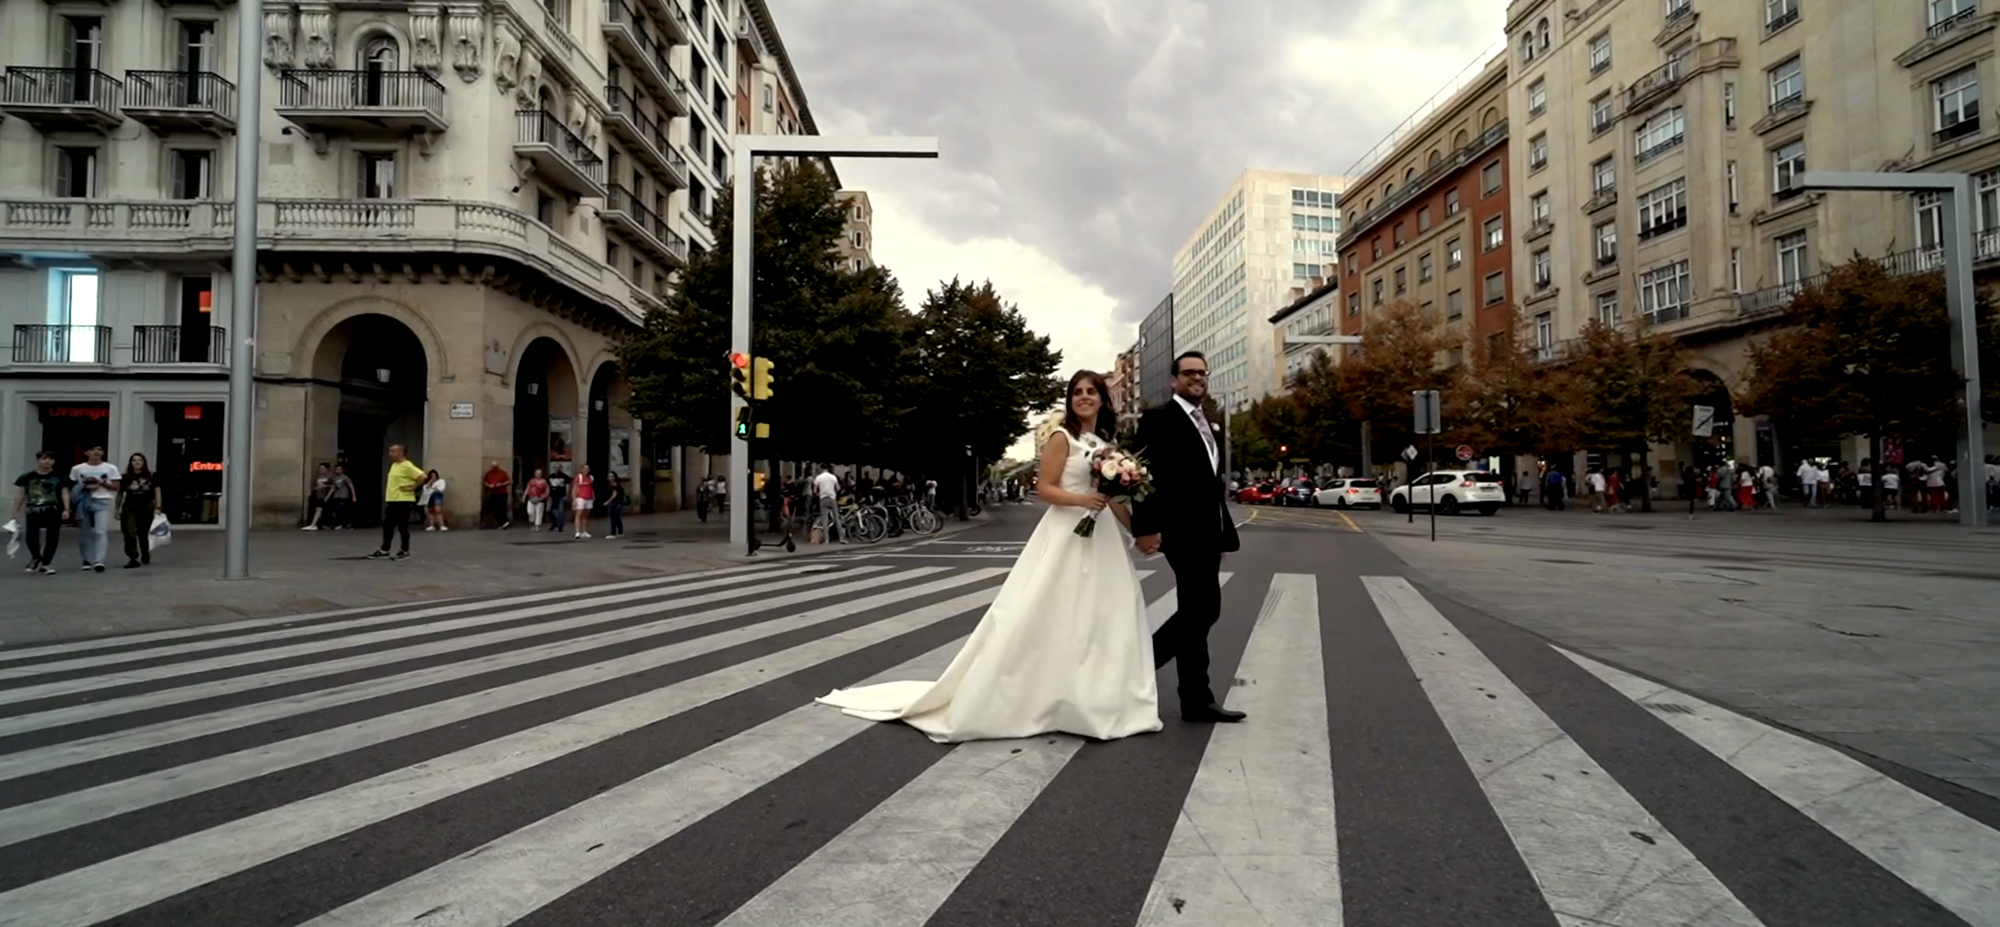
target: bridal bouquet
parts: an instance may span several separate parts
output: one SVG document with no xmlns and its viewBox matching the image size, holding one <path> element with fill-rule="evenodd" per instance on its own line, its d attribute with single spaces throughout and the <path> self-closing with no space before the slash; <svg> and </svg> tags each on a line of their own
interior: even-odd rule
<svg viewBox="0 0 2000 927">
<path fill-rule="evenodd" d="M 1142 459 L 1128 452 L 1112 447 L 1106 447 L 1093 454 L 1090 462 L 1091 470 L 1096 482 L 1096 491 L 1109 497 L 1113 503 L 1127 505 L 1143 499 L 1152 491 L 1151 476 Z M 1092 513 L 1079 521 L 1074 533 L 1084 538 L 1094 535 L 1098 513 Z"/>
</svg>

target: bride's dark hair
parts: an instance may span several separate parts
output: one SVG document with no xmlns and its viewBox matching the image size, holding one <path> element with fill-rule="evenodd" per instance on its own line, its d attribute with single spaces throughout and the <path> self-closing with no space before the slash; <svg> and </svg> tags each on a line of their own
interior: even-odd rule
<svg viewBox="0 0 2000 927">
<path fill-rule="evenodd" d="M 1101 374 L 1088 370 L 1080 370 L 1072 376 L 1065 392 L 1063 428 L 1073 438 L 1080 436 L 1082 424 L 1073 407 L 1073 397 L 1078 383 L 1088 380 L 1099 396 L 1101 405 L 1097 417 L 1095 434 L 1107 442 L 1113 442 L 1115 438 L 1116 411 L 1105 377 Z"/>
</svg>

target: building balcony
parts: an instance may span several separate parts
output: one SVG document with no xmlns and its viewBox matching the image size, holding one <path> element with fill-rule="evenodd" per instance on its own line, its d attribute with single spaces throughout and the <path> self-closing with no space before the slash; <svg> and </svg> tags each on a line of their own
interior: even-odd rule
<svg viewBox="0 0 2000 927">
<path fill-rule="evenodd" d="M 753 64 L 761 62 L 768 57 L 768 52 L 762 39 L 750 17 L 744 16 L 739 18 L 736 37 L 738 50 Z"/>
<path fill-rule="evenodd" d="M 516 138 L 513 151 L 533 164 L 536 175 L 546 180 L 552 185 L 581 197 L 601 197 L 605 195 L 605 166 L 602 158 L 553 114 L 540 110 L 523 110 L 516 113 Z"/>
<path fill-rule="evenodd" d="M 190 327 L 178 325 L 140 325 L 134 327 L 130 361 L 135 365 L 225 365 L 228 360 L 228 343 L 226 329 L 215 326 Z"/>
<path fill-rule="evenodd" d="M 613 184 L 608 188 L 603 218 L 608 227 L 620 233 L 640 248 L 676 266 L 684 265 L 686 260 L 686 242 L 669 228 L 664 218 L 642 203 L 623 186 Z"/>
<path fill-rule="evenodd" d="M 236 126 L 236 89 L 233 83 L 212 72 L 166 71 L 127 71 L 122 100 L 125 114 L 160 133 L 185 131 L 224 134 L 233 132 Z"/>
<path fill-rule="evenodd" d="M 660 17 L 664 45 L 691 44 L 697 37 L 696 31 L 677 0 L 653 0 L 658 11 L 663 11 L 665 15 Z"/>
<path fill-rule="evenodd" d="M 1627 91 L 1627 112 L 1636 115 L 1643 106 L 1664 96 L 1679 86 L 1683 76 L 1684 67 L 1681 59 L 1676 58 L 1637 79 Z"/>
<path fill-rule="evenodd" d="M 1357 217 L 1338 237 L 1336 247 L 1344 251 L 1374 227 L 1411 201 L 1428 192 L 1433 185 L 1467 167 L 1507 138 L 1507 123 L 1501 122 L 1483 132 L 1481 136 L 1410 180 L 1375 208 Z"/>
<path fill-rule="evenodd" d="M 105 366 L 111 362 L 111 330 L 110 326 L 77 325 L 18 324 L 14 326 L 11 360 L 14 365 L 60 365 Z"/>
<path fill-rule="evenodd" d="M 1897 64 L 1905 68 L 1911 68 L 1928 59 L 1975 37 L 1993 31 L 2000 22 L 2000 13 L 1980 13 L 1976 7 L 1964 10 L 1929 26 L 1921 40 L 1895 57 Z"/>
<path fill-rule="evenodd" d="M 689 115 L 688 91 L 683 81 L 672 71 L 665 48 L 646 32 L 632 9 L 624 0 L 607 0 L 602 29 L 608 45 L 633 63 L 633 72 L 661 98 L 661 104 L 678 116 Z"/>
<path fill-rule="evenodd" d="M 44 133 L 79 132 L 106 134 L 122 123 L 124 117 L 120 107 L 120 84 L 111 75 L 92 69 L 32 67 L 9 67 L 4 74 L 4 86 L 0 86 L 0 110 L 28 122 Z"/>
<path fill-rule="evenodd" d="M 684 159 L 669 141 L 663 127 L 655 120 L 641 112 L 635 99 L 621 87 L 609 85 L 604 93 L 610 113 L 605 121 L 607 128 L 622 137 L 657 170 L 667 177 L 670 188 L 685 189 L 688 185 L 688 169 Z"/>
<path fill-rule="evenodd" d="M 324 154 L 328 135 L 381 136 L 415 135 L 424 140 L 447 129 L 444 105 L 445 87 L 429 74 L 419 71 L 284 69 L 280 74 L 280 92 L 275 112 L 312 133 L 316 150 Z"/>
</svg>

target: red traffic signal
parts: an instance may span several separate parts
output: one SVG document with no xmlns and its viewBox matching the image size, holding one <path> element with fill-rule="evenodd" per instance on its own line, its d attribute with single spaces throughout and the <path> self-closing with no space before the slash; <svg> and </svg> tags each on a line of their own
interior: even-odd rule
<svg viewBox="0 0 2000 927">
<path fill-rule="evenodd" d="M 739 369 L 747 369 L 750 365 L 751 359 L 748 354 L 741 352 L 733 352 L 729 355 L 729 359 L 732 366 Z"/>
</svg>

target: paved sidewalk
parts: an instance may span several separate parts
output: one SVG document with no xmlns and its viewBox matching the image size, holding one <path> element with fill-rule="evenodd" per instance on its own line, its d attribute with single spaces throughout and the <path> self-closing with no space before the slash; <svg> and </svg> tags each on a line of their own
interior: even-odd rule
<svg viewBox="0 0 2000 927">
<path fill-rule="evenodd" d="M 364 559 L 379 542 L 379 529 L 256 532 L 251 536 L 251 580 L 236 582 L 220 580 L 223 552 L 222 531 L 184 529 L 142 569 L 123 570 L 122 542 L 114 529 L 104 574 L 78 571 L 75 530 L 65 528 L 55 576 L 24 574 L 25 554 L 0 565 L 0 646 L 190 626 L 299 613 L 586 585 L 851 550 L 855 547 L 807 544 L 797 535 L 797 553 L 766 545 L 753 559 L 727 542 L 727 523 L 714 515 L 704 524 L 690 512 L 628 516 L 626 538 L 604 539 L 602 518 L 595 524 L 597 539 L 577 541 L 567 532 L 533 532 L 520 523 L 508 530 L 413 531 L 411 560 L 383 563 Z M 984 524 L 985 518 L 961 523 L 947 516 L 944 534 Z"/>
<path fill-rule="evenodd" d="M 2000 795 L 2000 632 L 2000 532 L 1964 529 L 1945 516 L 1907 517 L 1884 526 L 1853 510 L 1700 513 L 1691 521 L 1682 507 L 1677 514 L 1606 514 L 1509 511 L 1492 518 L 1439 518 L 1437 543 L 1430 542 L 1427 518 L 1356 512 L 1352 519 L 1462 601 L 1563 644 L 1650 675 L 1664 682 L 1990 794 Z"/>
</svg>

